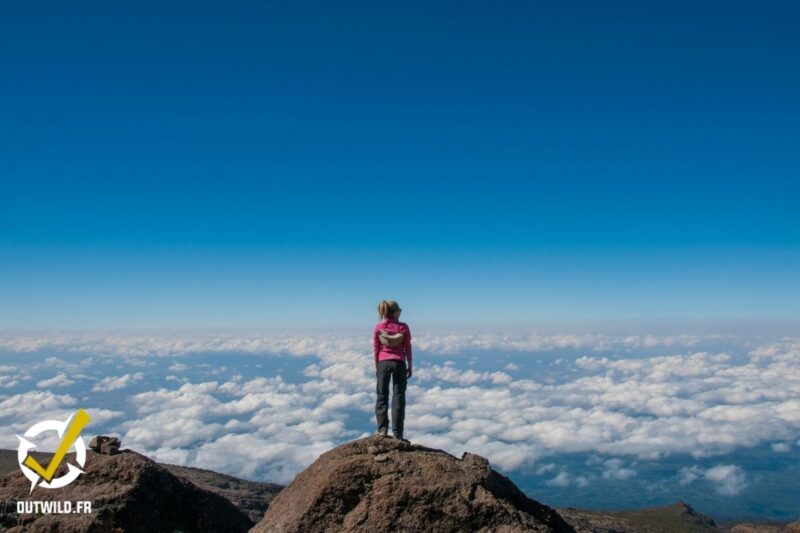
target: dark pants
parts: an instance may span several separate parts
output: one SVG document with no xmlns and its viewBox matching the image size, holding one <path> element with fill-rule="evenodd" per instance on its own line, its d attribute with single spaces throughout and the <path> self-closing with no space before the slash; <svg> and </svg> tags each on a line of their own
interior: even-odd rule
<svg viewBox="0 0 800 533">
<path fill-rule="evenodd" d="M 391 415 L 392 423 L 392 432 L 396 435 L 402 435 L 405 415 L 405 393 L 407 385 L 407 378 L 405 361 L 395 360 L 382 360 L 378 362 L 376 374 L 377 380 L 377 399 L 375 409 L 378 431 L 388 431 L 389 422 L 387 413 L 388 407 L 389 384 L 391 378 L 392 384 L 392 411 Z"/>
</svg>

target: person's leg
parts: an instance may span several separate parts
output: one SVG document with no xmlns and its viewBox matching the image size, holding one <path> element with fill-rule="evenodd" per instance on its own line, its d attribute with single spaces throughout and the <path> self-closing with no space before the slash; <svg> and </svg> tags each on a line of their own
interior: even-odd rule
<svg viewBox="0 0 800 533">
<path fill-rule="evenodd" d="M 392 431 L 395 436 L 402 438 L 404 429 L 405 405 L 405 395 L 407 384 L 406 365 L 404 361 L 395 361 L 392 370 L 392 386 L 393 390 L 392 403 Z"/>
<path fill-rule="evenodd" d="M 377 428 L 378 432 L 386 434 L 389 426 L 388 411 L 388 406 L 389 382 L 391 375 L 391 367 L 387 364 L 391 361 L 379 361 L 377 366 L 376 375 L 377 382 L 376 387 L 377 398 L 375 409 Z"/>
</svg>

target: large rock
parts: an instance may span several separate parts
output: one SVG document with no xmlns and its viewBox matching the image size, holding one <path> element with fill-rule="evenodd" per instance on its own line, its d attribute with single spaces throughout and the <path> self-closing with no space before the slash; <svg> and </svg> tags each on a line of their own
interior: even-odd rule
<svg viewBox="0 0 800 533">
<path fill-rule="evenodd" d="M 196 486 L 189 481 L 174 474 L 145 456 L 127 450 L 111 455 L 87 451 L 85 472 L 67 487 L 52 490 L 38 487 L 30 495 L 30 482 L 16 469 L 0 477 L 0 500 L 4 505 L 0 512 L 0 529 L 9 533 L 33 532 L 64 533 L 109 533 L 123 531 L 127 533 L 146 533 L 179 531 L 183 533 L 237 533 L 247 531 L 253 524 L 247 515 L 223 497 Z M 91 514 L 47 515 L 28 514 L 16 515 L 17 500 L 72 501 L 91 501 L 93 510 Z M 69 454 L 59 468 L 63 471 L 67 462 L 74 462 L 74 454 Z"/>
<path fill-rule="evenodd" d="M 116 437 L 99 435 L 92 438 L 89 444 L 89 448 L 96 452 L 111 455 L 118 453 L 121 445 L 120 439 Z"/>
<path fill-rule="evenodd" d="M 246 480 L 200 468 L 159 463 L 170 472 L 189 481 L 193 484 L 223 497 L 230 501 L 248 516 L 253 524 L 261 520 L 270 502 L 283 489 L 282 485 L 265 482 L 258 482 Z M 11 472 L 18 471 L 17 450 L 0 449 L 0 475 Z M 53 454 L 34 451 L 30 453 L 42 464 L 48 463 Z M 4 508 L 0 504 L 0 524 L 3 520 Z"/>
<path fill-rule="evenodd" d="M 393 531 L 434 533 L 441 532 L 483 532 L 508 533 L 528 531 L 553 532 L 570 532 L 574 531 L 553 509 L 528 498 L 506 477 L 491 469 L 488 461 L 479 456 L 467 453 L 460 459 L 441 451 L 387 437 L 373 436 L 346 443 L 323 454 L 274 499 L 262 521 L 253 528 L 251 532 L 290 533 Z"/>
</svg>

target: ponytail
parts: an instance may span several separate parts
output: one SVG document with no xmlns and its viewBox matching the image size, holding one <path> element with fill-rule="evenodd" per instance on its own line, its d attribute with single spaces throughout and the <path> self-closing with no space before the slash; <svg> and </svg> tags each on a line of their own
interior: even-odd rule
<svg viewBox="0 0 800 533">
<path fill-rule="evenodd" d="M 381 319 L 390 318 L 395 318 L 399 315 L 400 309 L 399 305 L 396 301 L 390 300 L 384 300 L 379 303 L 378 308 L 378 312 Z"/>
</svg>

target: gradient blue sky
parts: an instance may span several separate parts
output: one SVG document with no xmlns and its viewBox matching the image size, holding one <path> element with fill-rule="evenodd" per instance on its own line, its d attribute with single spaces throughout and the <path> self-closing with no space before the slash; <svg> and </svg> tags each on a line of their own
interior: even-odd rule
<svg viewBox="0 0 800 533">
<path fill-rule="evenodd" d="M 356 325 L 372 321 L 379 298 L 396 297 L 415 323 L 499 324 L 581 320 L 798 320 L 800 291 L 800 38 L 796 30 L 800 7 L 795 2 L 693 2 L 312 3 L 162 2 L 3 5 L 0 9 L 0 324 L 3 329 L 139 327 Z"/>
</svg>

